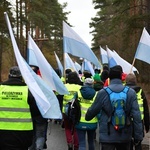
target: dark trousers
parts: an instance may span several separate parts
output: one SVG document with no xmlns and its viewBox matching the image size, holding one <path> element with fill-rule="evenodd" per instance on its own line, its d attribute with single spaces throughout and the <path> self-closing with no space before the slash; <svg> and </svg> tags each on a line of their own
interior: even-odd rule
<svg viewBox="0 0 150 150">
<path fill-rule="evenodd" d="M 101 143 L 101 149 L 99 150 L 130 150 L 130 142 L 128 143 Z"/>
<path fill-rule="evenodd" d="M 94 138 L 95 130 L 82 130 L 76 129 L 78 137 L 79 143 L 79 150 L 85 150 L 86 148 L 86 133 L 87 135 L 88 145 L 88 149 L 91 150 L 95 150 Z"/>
<path fill-rule="evenodd" d="M 131 140 L 130 149 L 131 150 L 135 149 L 136 150 L 142 150 L 142 146 L 140 141 L 139 143 L 135 145 L 133 141 L 134 140 Z"/>
<path fill-rule="evenodd" d="M 28 150 L 28 148 L 32 143 L 33 131 L 14 131 L 4 130 L 0 130 L 0 150 Z"/>
<path fill-rule="evenodd" d="M 3 148 L 0 148 L 0 150 L 28 150 L 28 148 L 14 148 L 7 147 Z"/>
<path fill-rule="evenodd" d="M 47 119 L 43 118 L 39 116 L 40 117 L 35 118 L 33 122 L 33 127 L 34 131 L 32 132 L 34 132 L 32 144 L 29 148 L 29 150 L 42 149 L 43 149 L 45 143 L 47 139 L 47 130 L 48 124 Z"/>
</svg>

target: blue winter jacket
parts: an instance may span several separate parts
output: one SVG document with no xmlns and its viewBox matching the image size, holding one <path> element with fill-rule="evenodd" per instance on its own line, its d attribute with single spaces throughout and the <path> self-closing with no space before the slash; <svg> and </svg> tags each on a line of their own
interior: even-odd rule
<svg viewBox="0 0 150 150">
<path fill-rule="evenodd" d="M 108 93 L 103 89 L 99 91 L 96 97 L 94 102 L 90 108 L 88 110 L 85 116 L 85 118 L 87 121 L 92 119 L 94 117 L 101 112 L 101 114 L 99 126 L 99 132 L 100 136 L 99 138 L 100 142 L 111 143 L 125 143 L 130 142 L 130 141 L 132 137 L 132 133 L 134 133 L 134 139 L 139 140 L 141 141 L 143 138 L 143 131 L 141 119 L 140 115 L 140 111 L 138 105 L 135 92 L 133 89 L 129 88 L 127 95 L 126 105 L 127 111 L 128 116 L 132 116 L 133 120 L 134 128 L 134 132 L 132 132 L 132 126 L 131 124 L 127 126 L 119 132 L 115 130 L 111 123 L 109 126 L 108 124 L 108 120 L 112 113 L 112 109 Z M 124 88 L 120 79 L 113 79 L 110 81 L 110 85 L 108 87 L 113 91 L 117 92 L 121 92 Z M 108 134 L 109 132 L 110 130 L 110 134 Z"/>
</svg>

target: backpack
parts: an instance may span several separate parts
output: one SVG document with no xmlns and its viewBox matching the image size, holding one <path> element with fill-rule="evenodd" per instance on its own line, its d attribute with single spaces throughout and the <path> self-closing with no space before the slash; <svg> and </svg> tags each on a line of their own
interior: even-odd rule
<svg viewBox="0 0 150 150">
<path fill-rule="evenodd" d="M 72 125 L 75 125 L 79 123 L 80 122 L 81 114 L 81 110 L 80 103 L 78 99 L 77 92 L 74 94 L 74 98 L 65 105 L 65 113 L 69 120 L 70 121 L 74 124 Z"/>
<path fill-rule="evenodd" d="M 118 131 L 124 128 L 126 124 L 127 117 L 126 112 L 126 104 L 127 94 L 129 87 L 125 86 L 126 87 L 122 90 L 124 91 L 119 92 L 115 92 L 113 91 L 108 87 L 104 88 L 109 95 L 112 107 L 113 108 L 112 113 L 110 117 L 108 122 L 112 124 L 113 125 L 115 130 Z"/>
</svg>

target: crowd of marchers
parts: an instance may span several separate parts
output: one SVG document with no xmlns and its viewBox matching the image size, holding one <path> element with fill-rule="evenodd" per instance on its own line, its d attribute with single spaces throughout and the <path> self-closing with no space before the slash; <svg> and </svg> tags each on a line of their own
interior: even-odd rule
<svg viewBox="0 0 150 150">
<path fill-rule="evenodd" d="M 95 69 L 95 74 L 93 75 L 88 71 L 80 72 L 75 72 L 70 69 L 66 69 L 65 74 L 63 78 L 59 69 L 54 69 L 60 78 L 69 92 L 69 94 L 61 95 L 55 91 L 54 92 L 58 100 L 61 112 L 62 112 L 62 119 L 55 119 L 54 122 L 60 124 L 64 129 L 66 137 L 66 143 L 68 147 L 68 150 L 95 150 L 95 145 L 94 141 L 96 137 L 96 130 L 99 125 L 99 134 L 100 150 L 142 150 L 142 145 L 141 143 L 146 133 L 149 133 L 149 111 L 147 99 L 143 90 L 138 84 L 136 75 L 132 73 L 127 74 L 123 72 L 122 67 L 118 65 L 111 68 L 104 66 L 102 70 Z M 1 83 L 0 88 L 0 138 L 1 136 L 0 145 L 0 150 L 39 150 L 48 149 L 46 142 L 47 140 L 47 133 L 48 121 L 52 118 L 43 118 L 39 110 L 35 99 L 25 83 L 18 66 L 14 66 L 9 70 L 8 80 Z M 31 66 L 32 70 L 38 75 L 40 75 L 40 69 L 36 66 Z M 17 93 L 19 92 L 23 94 L 16 94 L 15 96 L 6 94 L 10 92 Z"/>
</svg>

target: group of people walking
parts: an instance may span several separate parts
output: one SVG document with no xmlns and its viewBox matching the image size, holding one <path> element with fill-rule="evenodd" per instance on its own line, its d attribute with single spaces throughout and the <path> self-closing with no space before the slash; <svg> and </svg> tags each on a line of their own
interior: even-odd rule
<svg viewBox="0 0 150 150">
<path fill-rule="evenodd" d="M 73 97 L 75 92 L 78 92 L 78 100 L 80 101 L 81 109 L 81 115 L 80 122 L 74 126 L 73 134 L 71 129 L 73 125 L 69 122 L 70 126 L 66 125 L 65 127 L 66 139 L 68 146 L 68 150 L 75 150 L 77 149 L 82 150 L 86 150 L 86 133 L 87 135 L 88 150 L 95 150 L 94 142 L 96 130 L 99 124 L 99 139 L 101 150 L 132 150 L 134 149 L 139 150 L 143 149 L 141 143 L 143 139 L 145 132 L 148 133 L 149 131 L 149 112 L 148 103 L 145 95 L 143 89 L 137 85 L 136 77 L 133 73 L 127 74 L 123 73 L 122 67 L 118 65 L 109 69 L 111 70 L 106 69 L 102 72 L 103 76 L 102 75 L 103 81 L 101 79 L 101 74 L 96 71 L 95 75 L 92 76 L 86 72 L 83 75 L 80 81 L 77 72 L 72 72 L 67 75 L 68 80 L 66 82 L 66 88 L 67 86 L 70 93 L 70 95 L 65 95 L 63 100 L 65 105 L 67 100 L 71 100 Z M 115 110 L 114 109 L 111 104 L 110 98 L 110 94 L 106 90 L 107 86 L 111 92 L 116 93 L 116 97 L 126 88 L 125 112 L 126 116 L 125 120 L 125 124 L 123 128 L 119 130 L 115 130 L 113 123 L 110 123 L 110 117 L 112 120 L 112 115 Z M 67 118 L 64 113 L 64 122 L 66 122 Z M 99 73 L 99 77 L 97 76 Z M 96 85 L 99 84 L 99 86 Z M 99 87 L 99 89 L 96 88 Z M 70 132 L 67 131 L 70 130 Z"/>
<path fill-rule="evenodd" d="M 68 150 L 95 150 L 95 145 L 94 141 L 97 127 L 99 126 L 99 141 L 101 150 L 133 150 L 133 146 L 137 150 L 141 150 L 142 148 L 141 143 L 145 133 L 149 132 L 149 110 L 147 100 L 143 90 L 137 84 L 136 76 L 132 74 L 125 75 L 122 70 L 121 66 L 117 65 L 109 69 L 106 66 L 102 72 L 95 70 L 95 74 L 93 77 L 90 73 L 84 72 L 82 77 L 79 77 L 78 73 L 69 71 L 64 82 L 65 85 L 69 92 L 69 94 L 63 95 L 56 93 L 63 116 L 63 120 L 55 120 L 63 123 L 66 137 L 66 143 L 68 146 Z M 43 118 L 37 106 L 34 98 L 28 89 L 27 85 L 23 81 L 19 68 L 16 66 L 10 69 L 8 80 L 1 83 L 0 102 L 1 100 L 0 113 L 0 150 L 41 150 L 46 148 L 47 132 L 48 119 Z M 65 112 L 65 107 L 68 102 L 73 100 L 75 96 L 76 93 L 78 102 L 79 100 L 81 114 L 79 122 L 75 124 L 69 119 Z M 123 121 L 122 116 L 121 121 L 113 116 L 117 111 L 118 108 L 120 108 L 120 114 L 125 116 Z M 119 98 L 119 107 L 115 105 L 112 105 L 113 101 Z M 38 68 L 32 67 L 33 71 L 38 72 Z M 122 127 L 118 126 L 120 121 L 122 123 Z M 121 112 L 124 109 L 125 114 Z M 88 148 L 86 148 L 87 142 L 88 144 Z M 113 96 L 109 96 L 113 94 Z"/>
</svg>

